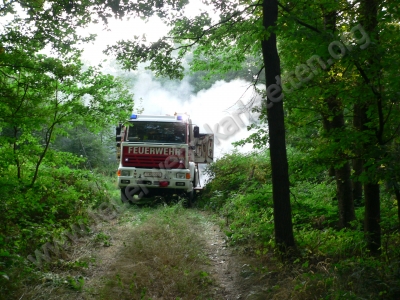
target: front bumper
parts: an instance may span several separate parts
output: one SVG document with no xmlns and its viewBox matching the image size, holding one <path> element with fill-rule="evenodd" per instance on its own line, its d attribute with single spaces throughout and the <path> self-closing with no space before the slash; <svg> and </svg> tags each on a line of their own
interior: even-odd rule
<svg viewBox="0 0 400 300">
<path fill-rule="evenodd" d="M 147 169 L 127 167 L 120 167 L 118 170 L 118 188 L 131 187 L 145 187 L 153 189 L 155 188 L 166 189 L 176 189 L 188 192 L 192 191 L 193 187 L 191 175 L 189 169 L 170 169 L 166 170 L 160 169 Z"/>
</svg>

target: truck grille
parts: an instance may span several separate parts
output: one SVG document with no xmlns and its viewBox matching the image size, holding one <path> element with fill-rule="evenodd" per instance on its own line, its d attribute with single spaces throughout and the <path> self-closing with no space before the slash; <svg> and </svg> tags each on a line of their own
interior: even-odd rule
<svg viewBox="0 0 400 300">
<path fill-rule="evenodd" d="M 122 166 L 127 167 L 145 168 L 174 169 L 181 169 L 185 168 L 185 164 L 178 161 L 176 157 L 162 156 L 141 155 L 129 156 L 124 155 L 122 159 Z"/>
<path fill-rule="evenodd" d="M 179 147 L 167 146 L 146 145 L 130 143 L 122 146 L 122 156 L 121 160 L 122 166 L 127 167 L 145 168 L 168 169 L 180 169 L 185 168 L 185 160 L 187 156 L 187 149 Z"/>
</svg>

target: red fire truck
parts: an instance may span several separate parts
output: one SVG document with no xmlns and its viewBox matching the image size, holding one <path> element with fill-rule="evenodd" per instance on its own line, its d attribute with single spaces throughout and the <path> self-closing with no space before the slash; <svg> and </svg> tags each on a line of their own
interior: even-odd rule
<svg viewBox="0 0 400 300">
<path fill-rule="evenodd" d="M 200 183 L 199 164 L 206 164 L 213 161 L 214 151 L 214 134 L 200 134 L 198 126 L 193 125 L 189 115 L 177 113 L 173 116 L 136 115 L 132 114 L 127 124 L 118 126 L 116 131 L 117 149 L 117 156 L 119 160 L 118 177 L 118 186 L 121 191 L 121 198 L 122 202 L 138 203 L 146 196 L 157 196 L 186 195 L 191 206 L 196 190 L 201 189 Z"/>
</svg>

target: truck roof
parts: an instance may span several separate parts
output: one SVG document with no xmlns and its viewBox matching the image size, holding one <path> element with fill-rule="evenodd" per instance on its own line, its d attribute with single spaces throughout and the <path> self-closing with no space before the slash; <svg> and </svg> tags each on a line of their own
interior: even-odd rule
<svg viewBox="0 0 400 300">
<path fill-rule="evenodd" d="M 186 118 L 181 115 L 174 116 L 166 115 L 142 115 L 132 114 L 129 120 L 130 121 L 140 121 L 167 122 L 180 122 L 178 123 L 184 122 L 188 120 L 188 117 L 186 117 Z"/>
</svg>

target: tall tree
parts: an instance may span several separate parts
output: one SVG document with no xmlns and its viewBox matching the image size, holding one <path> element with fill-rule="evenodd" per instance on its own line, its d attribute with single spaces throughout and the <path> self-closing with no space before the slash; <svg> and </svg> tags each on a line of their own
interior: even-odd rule
<svg viewBox="0 0 400 300">
<path fill-rule="evenodd" d="M 262 51 L 265 70 L 267 96 L 272 94 L 272 98 L 268 97 L 266 108 L 268 121 L 269 143 L 272 173 L 274 217 L 275 241 L 282 252 L 286 252 L 287 249 L 295 247 L 293 232 L 290 197 L 288 167 L 286 148 L 285 129 L 284 123 L 283 94 L 280 86 L 276 84 L 280 77 L 280 61 L 277 49 L 276 33 L 275 35 L 278 15 L 278 2 L 275 0 L 263 0 L 263 23 L 268 37 L 262 40 Z"/>
<path fill-rule="evenodd" d="M 356 220 L 353 196 L 351 174 L 351 169 L 348 157 L 340 147 L 337 147 L 335 163 L 333 167 L 337 190 L 337 195 L 339 216 L 339 220 L 338 224 L 339 228 L 350 227 L 352 221 Z M 327 135 L 331 137 L 331 142 L 340 145 L 342 136 L 346 133 L 345 126 L 345 122 L 343 110 L 343 106 L 340 99 L 338 99 L 336 95 L 333 95 L 324 99 L 327 111 L 322 113 L 324 126 Z"/>
<path fill-rule="evenodd" d="M 340 148 L 336 155 L 339 156 L 339 161 L 334 167 L 337 190 L 337 194 L 339 215 L 339 228 L 349 227 L 352 221 L 356 220 L 354 206 L 351 176 L 351 169 L 349 160 Z M 326 130 L 328 134 L 338 135 L 342 135 L 345 129 L 344 106 L 341 99 L 336 95 L 338 94 L 335 90 L 324 99 L 325 104 L 328 114 L 323 114 L 323 117 Z M 327 7 L 322 9 L 323 13 L 325 31 L 333 35 L 336 33 L 337 11 L 335 8 Z M 330 76 L 330 82 L 335 85 L 335 76 Z M 337 143 L 341 143 L 341 139 L 333 137 L 333 141 Z"/>
<path fill-rule="evenodd" d="M 370 138 L 364 142 L 363 148 L 367 150 L 366 156 L 366 160 L 364 160 L 365 172 L 367 172 L 367 178 L 364 184 L 365 206 L 365 213 L 364 228 L 368 244 L 368 249 L 373 253 L 380 253 L 381 242 L 380 211 L 380 187 L 376 173 L 377 162 L 380 160 L 380 152 L 375 145 L 383 145 L 384 122 L 383 118 L 382 96 L 378 89 L 380 76 L 379 58 L 374 57 L 374 52 L 377 48 L 376 46 L 367 49 L 369 55 L 366 59 L 367 65 L 362 65 L 357 62 L 357 67 L 366 84 L 371 87 L 373 92 L 354 106 L 355 114 L 360 120 L 355 124 L 359 126 L 357 129 L 368 134 L 373 129 L 370 125 L 375 123 L 370 114 L 370 107 L 376 103 L 378 111 L 377 111 L 379 120 L 377 125 L 372 125 L 376 130 L 376 137 L 370 136 Z M 362 0 L 360 3 L 360 21 L 375 43 L 378 43 L 378 23 L 377 16 L 378 12 L 379 0 Z M 365 66 L 368 70 L 364 70 Z"/>
</svg>

